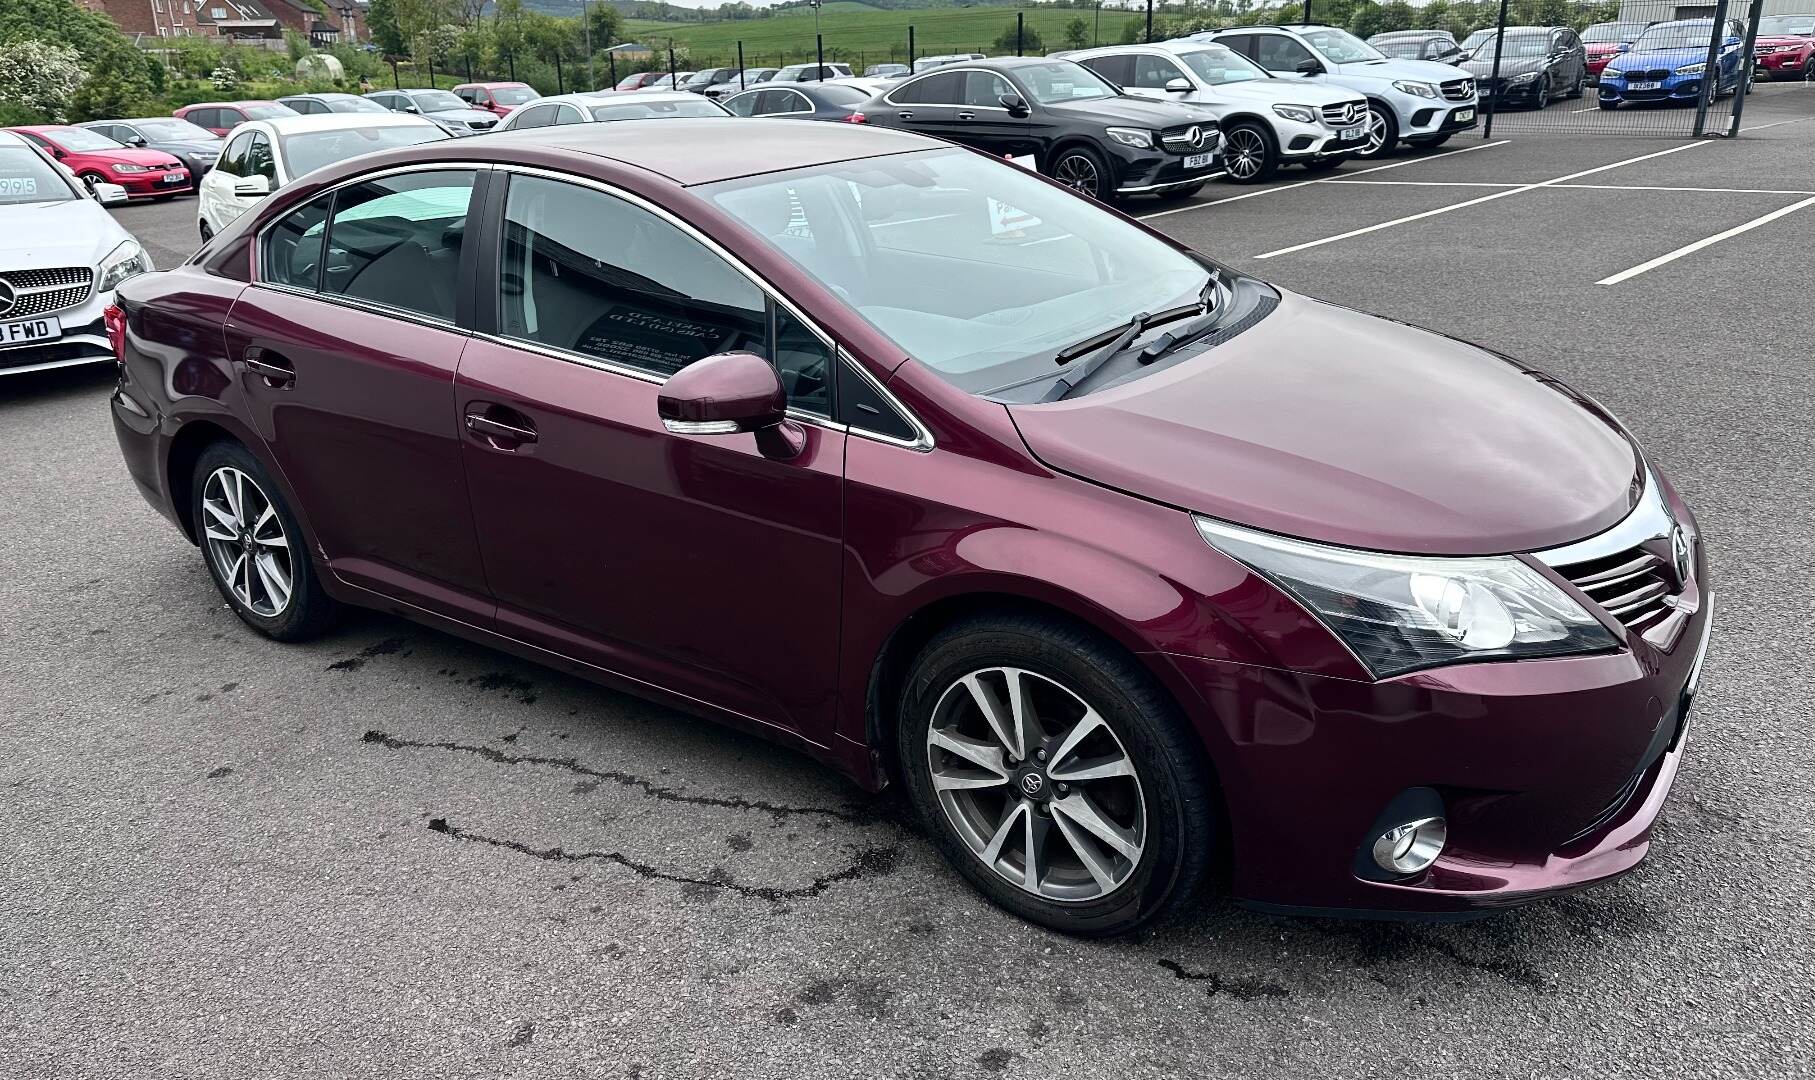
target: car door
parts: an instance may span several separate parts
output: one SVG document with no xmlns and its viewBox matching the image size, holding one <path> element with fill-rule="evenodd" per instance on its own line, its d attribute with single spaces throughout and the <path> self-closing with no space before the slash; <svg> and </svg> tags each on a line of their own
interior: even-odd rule
<svg viewBox="0 0 1815 1080">
<path fill-rule="evenodd" d="M 458 167 L 397 173 L 344 186 L 287 214 L 259 236 L 256 281 L 234 305 L 224 330 L 228 353 L 238 367 L 253 422 L 296 497 L 331 572 L 342 580 L 398 602 L 471 625 L 490 626 L 491 612 L 461 468 L 459 434 L 450 417 L 455 370 L 468 338 L 456 298 L 473 271 L 463 233 L 471 195 L 482 186 L 484 171 Z"/>
<path fill-rule="evenodd" d="M 1263 33 L 1254 35 L 1254 58 L 1260 66 L 1271 72 L 1282 75 L 1298 75 L 1298 66 L 1307 60 L 1316 59 L 1310 49 L 1295 39 L 1282 34 Z"/>
<path fill-rule="evenodd" d="M 957 114 L 963 91 L 963 72 L 940 71 L 914 80 L 898 88 L 884 99 L 889 105 L 896 126 L 931 136 L 960 142 L 962 133 L 957 124 Z"/>
<path fill-rule="evenodd" d="M 998 157 L 1014 157 L 1037 154 L 1043 149 L 1044 141 L 1038 133 L 1044 126 L 1034 111 L 1025 117 L 1014 117 L 1000 102 L 1004 96 L 1016 96 L 1029 103 L 1031 99 L 1024 89 L 1015 86 L 998 73 L 984 70 L 969 70 L 958 73 L 962 76 L 962 102 L 953 119 L 954 138 Z"/>
<path fill-rule="evenodd" d="M 199 212 L 211 231 L 217 233 L 238 216 L 241 210 L 235 190 L 246 167 L 246 155 L 251 143 L 252 133 L 242 132 L 228 140 L 215 166 L 202 179 L 199 191 Z"/>
<path fill-rule="evenodd" d="M 511 174 L 503 204 L 489 216 L 487 265 L 500 267 L 490 334 L 476 337 L 461 361 L 455 403 L 477 533 L 502 632 L 599 667 L 770 724 L 825 738 L 838 657 L 843 428 L 810 419 L 829 414 L 831 350 L 805 323 L 693 234 L 636 201 L 575 182 Z M 660 381 L 706 354 L 750 350 L 777 358 L 806 441 L 796 457 L 770 456 L 757 436 L 671 434 L 656 414 Z"/>
<path fill-rule="evenodd" d="M 1123 88 L 1129 93 L 1154 100 L 1181 100 L 1185 95 L 1171 93 L 1167 88 L 1174 80 L 1183 80 L 1190 84 L 1190 80 L 1180 66 L 1168 58 L 1149 54 L 1139 54 L 1134 57 L 1132 81 Z"/>
</svg>

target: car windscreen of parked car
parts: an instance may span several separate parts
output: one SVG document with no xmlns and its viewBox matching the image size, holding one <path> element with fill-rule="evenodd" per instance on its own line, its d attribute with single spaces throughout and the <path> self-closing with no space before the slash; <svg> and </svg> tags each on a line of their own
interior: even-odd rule
<svg viewBox="0 0 1815 1080">
<path fill-rule="evenodd" d="M 1707 47 L 1712 30 L 1712 22 L 1705 21 L 1697 23 L 1679 23 L 1656 26 L 1648 30 L 1633 43 L 1632 51 L 1637 52 L 1693 47 L 1698 46 Z"/>
<path fill-rule="evenodd" d="M 307 132 L 280 136 L 280 143 L 292 176 L 299 176 L 333 163 L 362 154 L 450 138 L 447 133 L 429 124 Z"/>
<path fill-rule="evenodd" d="M 1342 30 L 1328 28 L 1301 31 L 1301 37 L 1334 63 L 1343 64 L 1385 59 L 1383 54 L 1360 39 Z"/>
<path fill-rule="evenodd" d="M 1424 48 L 1424 42 L 1416 39 L 1387 41 L 1375 43 L 1374 47 L 1384 55 L 1390 58 L 1407 59 L 1419 59 L 1423 56 Z"/>
<path fill-rule="evenodd" d="M 391 111 L 376 102 L 362 97 L 350 96 L 334 96 L 321 99 L 330 112 L 345 113 L 381 113 Z"/>
<path fill-rule="evenodd" d="M 276 118 L 297 115 L 295 111 L 286 106 L 275 104 L 246 106 L 241 110 L 248 119 L 259 120 Z"/>
<path fill-rule="evenodd" d="M 537 98 L 539 94 L 533 89 L 526 87 L 508 87 L 506 88 L 494 88 L 489 90 L 493 101 L 497 104 L 503 106 L 516 106 Z"/>
<path fill-rule="evenodd" d="M 1503 40 L 1501 46 L 1501 55 L 1505 58 L 1534 58 L 1546 56 L 1549 51 L 1549 34 L 1533 34 L 1513 35 L 1509 34 Z M 1490 39 L 1479 48 L 1471 58 L 1474 61 L 1491 61 L 1495 54 L 1495 42 Z"/>
<path fill-rule="evenodd" d="M 1632 41 L 1640 35 L 1646 27 L 1643 23 L 1604 23 L 1591 26 L 1583 30 L 1579 36 L 1584 43 L 1615 43 Z M 1765 19 L 1760 22 L 1761 34 L 1765 32 L 1763 27 L 1771 20 Z"/>
<path fill-rule="evenodd" d="M 1119 90 L 1086 67 L 1070 61 L 1055 61 L 1050 63 L 1015 67 L 1015 74 L 1026 86 L 1036 102 L 1048 105 L 1118 96 Z"/>
<path fill-rule="evenodd" d="M 411 100 L 421 111 L 430 112 L 466 110 L 472 108 L 469 104 L 450 92 L 435 90 L 413 90 L 408 92 Z"/>
<path fill-rule="evenodd" d="M 120 149 L 125 149 L 124 145 L 113 139 L 90 129 L 70 127 L 48 127 L 38 129 L 64 149 L 69 151 L 81 153 Z"/>
<path fill-rule="evenodd" d="M 1176 57 L 1209 84 L 1213 85 L 1272 78 L 1266 70 L 1225 46 L 1211 44 L 1177 52 Z"/>
<path fill-rule="evenodd" d="M 30 149 L 19 146 L 0 146 L 0 205 L 11 205 L 68 201 L 80 196 L 44 158 Z"/>
<path fill-rule="evenodd" d="M 680 101 L 670 100 L 646 102 L 629 102 L 592 106 L 589 111 L 595 121 L 610 121 L 702 117 L 724 117 L 727 111 L 709 100 L 701 98 L 693 101 Z"/>
<path fill-rule="evenodd" d="M 1054 355 L 1085 337 L 1116 327 L 1138 312 L 1167 310 L 1198 299 L 1209 276 L 1204 265 L 1096 205 L 1046 183 L 1032 173 L 959 149 L 937 149 L 906 155 L 841 162 L 704 185 L 698 190 L 824 284 L 911 355 L 956 385 L 977 394 L 1058 373 Z"/>
<path fill-rule="evenodd" d="M 193 141 L 213 142 L 218 138 L 213 133 L 186 120 L 176 118 L 137 120 L 132 122 L 134 128 L 146 139 L 153 142 L 170 142 Z"/>
</svg>

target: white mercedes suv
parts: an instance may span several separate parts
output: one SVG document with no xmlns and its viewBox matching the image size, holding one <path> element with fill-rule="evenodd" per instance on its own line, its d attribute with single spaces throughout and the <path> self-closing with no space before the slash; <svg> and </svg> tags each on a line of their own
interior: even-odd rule
<svg viewBox="0 0 1815 1080">
<path fill-rule="evenodd" d="M 114 359 L 105 319 L 118 283 L 154 267 L 143 248 L 74 177 L 34 146 L 10 132 L 0 131 L 0 376 Z"/>
<path fill-rule="evenodd" d="M 1118 45 L 1053 54 L 1085 65 L 1132 95 L 1199 104 L 1216 114 L 1223 134 L 1226 178 L 1239 184 L 1268 180 L 1281 164 L 1302 164 L 1314 170 L 1332 169 L 1366 146 L 1368 131 L 1367 99 L 1355 91 L 1294 78 L 1279 78 L 1240 54 L 1220 44 L 1173 41 L 1150 44 Z"/>
</svg>

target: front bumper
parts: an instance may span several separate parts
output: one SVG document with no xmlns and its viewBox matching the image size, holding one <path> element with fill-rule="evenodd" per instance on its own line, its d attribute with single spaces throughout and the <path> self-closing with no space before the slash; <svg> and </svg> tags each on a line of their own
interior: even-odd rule
<svg viewBox="0 0 1815 1080">
<path fill-rule="evenodd" d="M 1117 178 L 1116 191 L 1118 195 L 1154 194 L 1202 183 L 1222 175 L 1222 147 L 1220 133 L 1213 139 L 1207 139 L 1202 149 L 1191 155 L 1183 155 L 1164 150 L 1143 150 L 1115 144 Z M 1185 168 L 1187 157 L 1208 155 L 1210 161 L 1196 168 Z"/>
<path fill-rule="evenodd" d="M 108 181 L 124 188 L 130 198 L 139 199 L 190 193 L 194 188 L 194 180 L 189 169 L 184 167 L 153 172 L 124 174 L 108 172 Z M 170 175 L 179 176 L 178 180 L 166 181 L 165 177 Z"/>
<path fill-rule="evenodd" d="M 1362 119 L 1351 125 L 1330 125 L 1321 121 L 1306 123 L 1275 117 L 1273 123 L 1282 159 L 1296 161 L 1359 152 L 1367 143 L 1367 120 L 1365 114 Z M 1356 130 L 1358 136 L 1346 140 L 1340 137 L 1343 131 Z"/>
<path fill-rule="evenodd" d="M 1403 105 L 1396 105 L 1401 139 L 1430 135 L 1445 134 L 1475 128 L 1480 122 L 1480 100 L 1476 96 L 1462 102 L 1453 102 L 1421 98 L 1409 99 L 1417 103 L 1409 112 L 1403 111 Z"/>
<path fill-rule="evenodd" d="M 1641 103 L 1672 102 L 1686 104 L 1695 103 L 1702 93 L 1704 78 L 1702 74 L 1688 75 L 1670 75 L 1654 79 L 1630 79 L 1623 73 L 1604 72 L 1598 85 L 1600 101 L 1615 103 Z M 1652 89 L 1632 89 L 1634 82 L 1650 82 L 1658 84 Z"/>
<path fill-rule="evenodd" d="M 0 376 L 87 364 L 113 361 L 114 353 L 105 333 L 103 312 L 113 300 L 113 292 L 93 294 L 77 306 L 46 314 L 59 320 L 62 327 L 62 336 L 54 341 L 0 348 Z"/>
<path fill-rule="evenodd" d="M 1428 670 L 1381 682 L 1364 682 L 1195 658 L 1167 657 L 1183 681 L 1196 690 L 1194 710 L 1206 742 L 1226 748 L 1217 761 L 1230 816 L 1235 897 L 1266 908 L 1442 917 L 1514 905 L 1601 882 L 1633 869 L 1648 852 L 1650 832 L 1681 761 L 1688 709 L 1705 652 L 1712 607 L 1697 584 L 1682 594 L 1695 613 L 1667 652 L 1634 637 L 1619 652 L 1544 660 L 1474 664 Z M 1413 788 L 1435 790 L 1448 820 L 1448 845 L 1431 868 L 1405 879 L 1367 873 L 1360 856 L 1371 843 L 1383 810 Z"/>
<path fill-rule="evenodd" d="M 1498 87 L 1491 85 L 1491 80 L 1487 79 L 1477 80 L 1478 92 L 1482 106 L 1522 106 L 1535 105 L 1537 98 L 1537 91 L 1543 76 L 1526 82 L 1516 84 L 1510 79 L 1502 79 Z"/>
<path fill-rule="evenodd" d="M 1815 50 L 1806 49 L 1798 50 L 1755 54 L 1755 71 L 1770 77 L 1785 76 L 1795 78 L 1801 78 Z"/>
</svg>

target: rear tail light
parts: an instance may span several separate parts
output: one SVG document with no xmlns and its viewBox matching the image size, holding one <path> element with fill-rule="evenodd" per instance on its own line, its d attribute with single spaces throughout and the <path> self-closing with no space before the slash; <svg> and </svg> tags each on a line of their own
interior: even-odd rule
<svg viewBox="0 0 1815 1080">
<path fill-rule="evenodd" d="M 125 366 L 125 347 L 126 321 L 123 309 L 117 303 L 109 306 L 104 310 L 104 323 L 105 333 L 111 346 L 118 366 L 122 368 Z"/>
<path fill-rule="evenodd" d="M 849 115 L 844 118 L 844 122 L 858 124 L 867 123 L 867 116 L 863 112 L 854 110 Z"/>
</svg>

